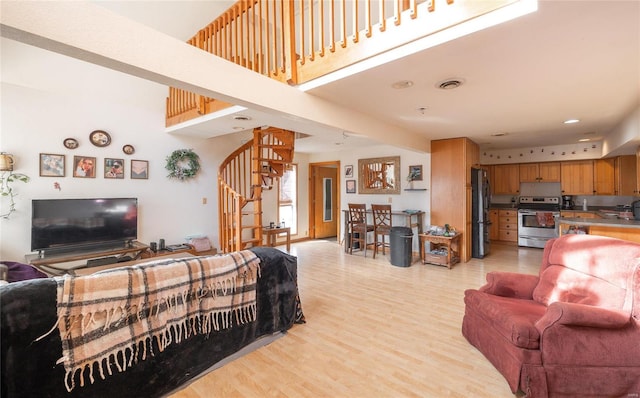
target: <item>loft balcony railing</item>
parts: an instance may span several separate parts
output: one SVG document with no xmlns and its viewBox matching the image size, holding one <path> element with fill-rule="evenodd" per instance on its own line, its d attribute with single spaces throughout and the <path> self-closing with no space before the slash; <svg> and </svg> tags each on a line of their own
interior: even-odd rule
<svg viewBox="0 0 640 398">
<path fill-rule="evenodd" d="M 194 35 L 188 43 L 210 53 L 266 76 L 291 85 L 300 84 L 403 45 L 492 11 L 520 0 L 331 0 L 240 0 L 212 22 Z M 230 104 L 171 87 L 167 101 L 166 121 L 169 126 L 228 107 Z"/>
</svg>

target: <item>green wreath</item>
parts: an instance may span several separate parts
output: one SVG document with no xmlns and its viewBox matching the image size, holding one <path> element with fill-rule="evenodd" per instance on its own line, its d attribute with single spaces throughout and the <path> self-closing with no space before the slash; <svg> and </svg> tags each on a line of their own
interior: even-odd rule
<svg viewBox="0 0 640 398">
<path fill-rule="evenodd" d="M 171 155 L 166 158 L 167 163 L 165 167 L 169 172 L 168 177 L 183 180 L 194 178 L 200 169 L 199 158 L 197 154 L 190 149 L 180 149 L 174 151 Z"/>
</svg>

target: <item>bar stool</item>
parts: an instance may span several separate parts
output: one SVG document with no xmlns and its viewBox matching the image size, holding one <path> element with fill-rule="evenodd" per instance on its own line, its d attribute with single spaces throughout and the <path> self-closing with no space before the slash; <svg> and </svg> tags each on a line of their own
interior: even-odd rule
<svg viewBox="0 0 640 398">
<path fill-rule="evenodd" d="M 368 243 L 367 238 L 369 232 L 374 232 L 374 225 L 368 225 L 366 219 L 366 204 L 356 204 L 348 203 L 349 213 L 349 227 L 350 233 L 349 246 L 349 253 L 352 254 L 355 243 L 359 243 L 359 247 L 364 250 L 364 255 L 366 258 L 366 252 Z"/>
<path fill-rule="evenodd" d="M 390 239 L 385 243 L 385 237 L 390 238 L 390 232 L 392 225 L 391 205 L 384 204 L 380 205 L 376 204 L 372 204 L 372 208 L 374 227 L 374 249 L 373 258 L 375 258 L 379 248 L 382 247 L 383 256 L 387 247 L 390 248 Z M 382 237 L 382 242 L 379 241 L 379 237 Z"/>
</svg>

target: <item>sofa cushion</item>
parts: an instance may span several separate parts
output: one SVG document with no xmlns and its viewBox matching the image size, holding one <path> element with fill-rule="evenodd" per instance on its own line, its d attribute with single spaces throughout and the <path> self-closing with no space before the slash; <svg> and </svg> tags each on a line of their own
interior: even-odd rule
<svg viewBox="0 0 640 398">
<path fill-rule="evenodd" d="M 546 306 L 532 300 L 517 299 L 491 295 L 475 290 L 467 290 L 465 293 L 465 299 L 466 311 L 473 312 L 486 320 L 493 325 L 496 331 L 506 339 L 516 346 L 527 349 L 538 349 L 540 336 L 538 331 L 535 326 L 536 321 L 542 317 L 546 310 Z"/>
<path fill-rule="evenodd" d="M 533 299 L 538 302 L 547 306 L 555 302 L 566 302 L 597 306 L 615 309 L 623 309 L 626 295 L 626 290 L 615 285 L 606 280 L 560 265 L 550 265 L 541 273 L 539 282 L 533 292 Z"/>
</svg>

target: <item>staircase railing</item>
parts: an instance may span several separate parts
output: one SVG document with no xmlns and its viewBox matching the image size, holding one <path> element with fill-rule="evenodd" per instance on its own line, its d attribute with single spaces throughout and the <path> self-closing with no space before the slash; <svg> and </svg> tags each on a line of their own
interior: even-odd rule
<svg viewBox="0 0 640 398">
<path fill-rule="evenodd" d="M 261 128 L 255 129 L 253 140 L 245 143 L 226 158 L 220 165 L 218 174 L 219 196 L 219 225 L 220 247 L 223 253 L 235 251 L 262 244 L 262 195 L 263 189 L 271 189 L 274 179 L 281 177 L 293 159 L 295 132 L 271 127 L 265 129 Z"/>
<path fill-rule="evenodd" d="M 271 78 L 294 85 L 303 83 L 484 14 L 520 0 L 497 0 L 489 1 L 467 0 L 317 0 L 240 0 L 212 22 L 195 34 L 188 43 L 210 53 Z M 171 89 L 167 101 L 167 127 L 230 105 L 178 89 Z"/>
</svg>

